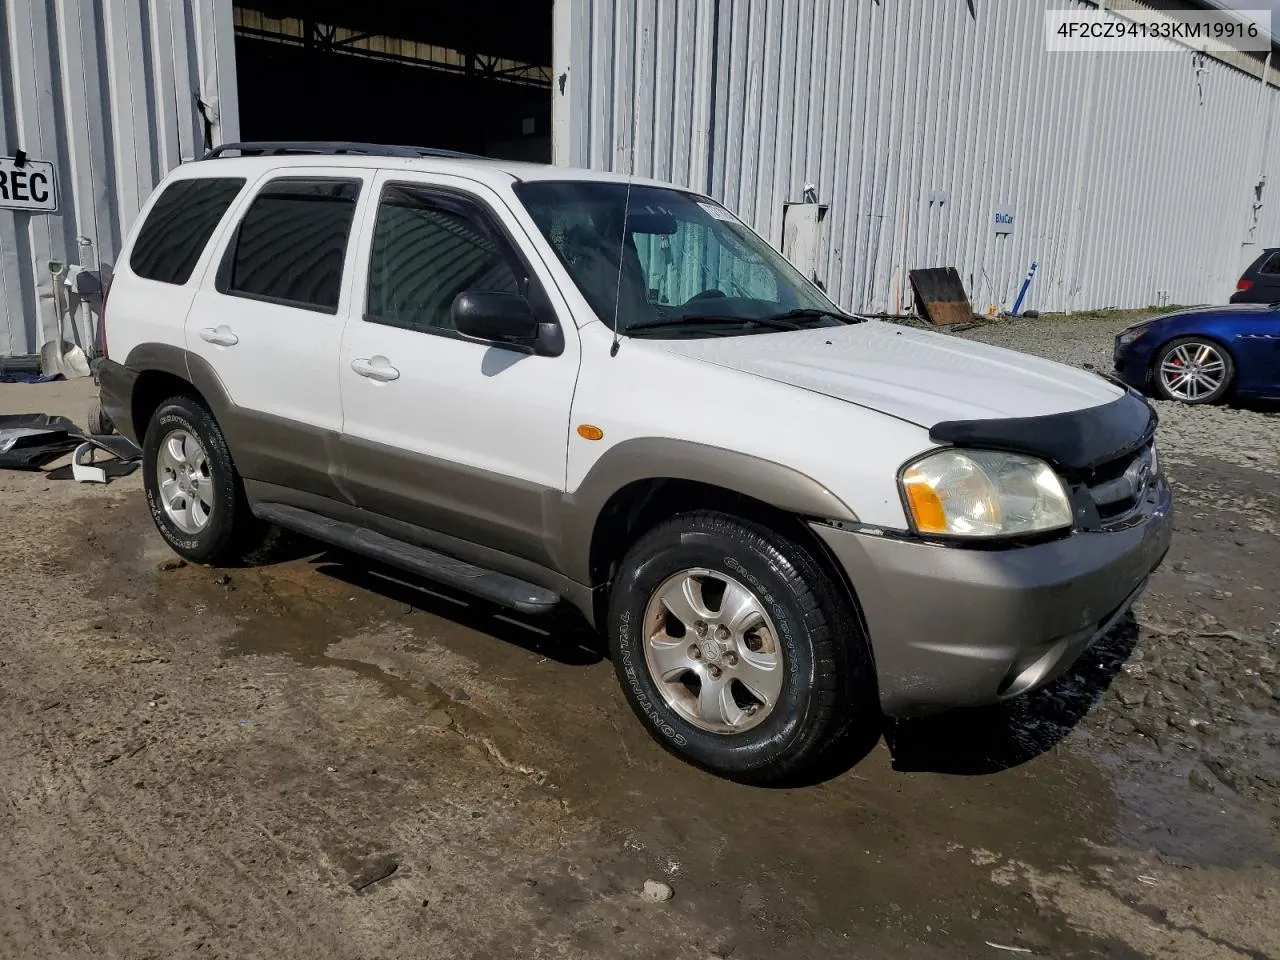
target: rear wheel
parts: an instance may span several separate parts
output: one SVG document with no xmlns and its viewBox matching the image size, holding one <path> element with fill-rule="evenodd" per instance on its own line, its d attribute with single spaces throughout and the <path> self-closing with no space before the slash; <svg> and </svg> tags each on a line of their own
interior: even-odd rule
<svg viewBox="0 0 1280 960">
<path fill-rule="evenodd" d="M 210 412 L 200 402 L 189 396 L 175 396 L 161 404 L 150 419 L 143 445 L 144 486 L 151 514 L 162 536 L 179 555 L 194 562 L 216 564 L 237 561 L 258 545 L 264 528 L 251 514 L 222 432 Z"/>
<path fill-rule="evenodd" d="M 90 434 L 97 436 L 115 434 L 114 425 L 103 409 L 100 400 L 94 400 L 91 405 L 87 418 L 87 429 Z"/>
<path fill-rule="evenodd" d="M 838 746 L 873 743 L 880 726 L 875 683 L 865 636 L 841 585 L 834 582 L 805 547 L 768 527 L 714 512 L 702 511 L 676 517 L 645 535 L 626 555 L 611 594 L 608 634 L 615 668 L 632 708 L 664 747 L 701 767 L 730 778 L 753 783 L 774 783 L 806 778 Z"/>
<path fill-rule="evenodd" d="M 1219 344 L 1206 338 L 1188 337 L 1171 341 L 1159 350 L 1154 365 L 1154 381 L 1157 392 L 1163 399 L 1174 400 L 1190 404 L 1208 404 L 1220 400 L 1229 390 L 1234 377 L 1234 364 L 1228 352 Z"/>
</svg>

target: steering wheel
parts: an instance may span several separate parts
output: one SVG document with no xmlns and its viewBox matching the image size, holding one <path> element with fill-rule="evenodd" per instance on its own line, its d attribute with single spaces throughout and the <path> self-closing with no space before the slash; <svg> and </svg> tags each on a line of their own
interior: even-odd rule
<svg viewBox="0 0 1280 960">
<path fill-rule="evenodd" d="M 720 289 L 713 288 L 704 290 L 685 301 L 685 305 L 706 299 L 719 298 L 723 298 L 727 296 L 725 292 Z"/>
</svg>

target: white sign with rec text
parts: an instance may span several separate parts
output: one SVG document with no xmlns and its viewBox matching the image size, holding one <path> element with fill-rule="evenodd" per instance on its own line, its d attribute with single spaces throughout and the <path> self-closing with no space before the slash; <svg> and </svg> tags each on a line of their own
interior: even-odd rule
<svg viewBox="0 0 1280 960">
<path fill-rule="evenodd" d="M 0 208 L 35 213 L 51 213 L 57 210 L 56 180 L 52 163 L 27 159 L 21 166 L 11 157 L 0 157 Z"/>
</svg>

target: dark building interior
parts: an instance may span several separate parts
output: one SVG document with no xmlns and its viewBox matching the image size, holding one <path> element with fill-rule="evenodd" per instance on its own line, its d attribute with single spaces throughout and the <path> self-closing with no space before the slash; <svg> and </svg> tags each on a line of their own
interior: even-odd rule
<svg viewBox="0 0 1280 960">
<path fill-rule="evenodd" d="M 469 0 L 444 4 L 406 0 L 237 0 L 234 8 L 241 133 L 243 140 L 353 140 L 445 148 L 507 159 L 550 162 L 552 0 Z"/>
</svg>

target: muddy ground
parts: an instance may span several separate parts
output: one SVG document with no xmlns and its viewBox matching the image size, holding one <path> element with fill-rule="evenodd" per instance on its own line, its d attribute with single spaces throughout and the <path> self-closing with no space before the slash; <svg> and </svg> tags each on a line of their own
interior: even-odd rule
<svg viewBox="0 0 1280 960">
<path fill-rule="evenodd" d="M 1006 707 L 898 726 L 857 767 L 819 786 L 785 791 L 734 786 L 684 766 L 654 745 L 633 718 L 591 637 L 568 618 L 529 623 L 340 555 L 315 552 L 251 570 L 178 566 L 150 524 L 136 475 L 91 488 L 48 474 L 0 474 L 0 957 L 668 958 L 878 958 L 1067 957 L 1280 958 L 1280 577 L 1279 414 L 1225 409 L 1168 414 L 1160 439 L 1179 500 L 1175 546 L 1135 614 L 1057 685 Z M 0 387 L 0 409 L 85 414 L 87 384 Z M 1112 324 L 1057 327 L 1088 356 L 1105 351 Z M 999 324 L 966 335 L 1035 348 L 1044 334 Z M 668 883 L 675 897 L 651 903 L 640 894 L 646 879 Z"/>
</svg>

